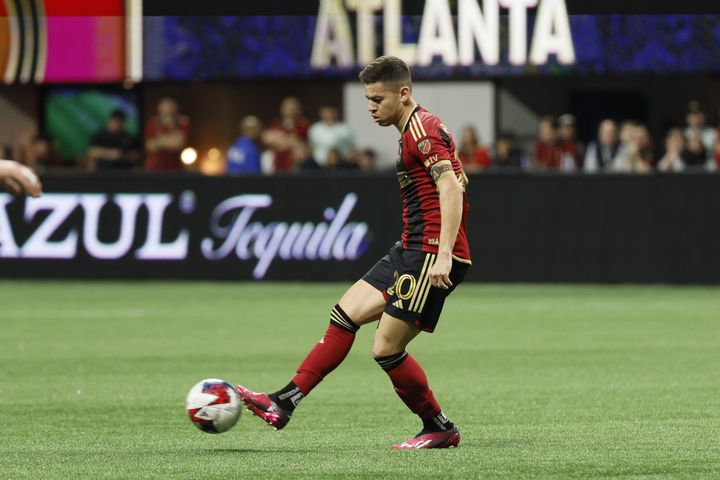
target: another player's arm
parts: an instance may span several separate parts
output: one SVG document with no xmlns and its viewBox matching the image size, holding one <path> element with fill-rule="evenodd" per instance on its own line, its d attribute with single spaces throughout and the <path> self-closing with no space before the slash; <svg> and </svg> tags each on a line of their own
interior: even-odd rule
<svg viewBox="0 0 720 480">
<path fill-rule="evenodd" d="M 462 218 L 463 200 L 463 188 L 455 174 L 450 160 L 441 160 L 431 167 L 430 172 L 439 192 L 441 219 L 441 227 L 437 259 L 429 272 L 429 279 L 431 286 L 447 289 L 452 286 L 449 276 L 452 266 L 452 253 Z"/>
<path fill-rule="evenodd" d="M 37 176 L 33 170 L 23 165 L 11 160 L 0 160 L 0 185 L 12 194 L 17 195 L 24 192 L 33 197 L 39 197 L 42 193 L 42 186 Z"/>
</svg>

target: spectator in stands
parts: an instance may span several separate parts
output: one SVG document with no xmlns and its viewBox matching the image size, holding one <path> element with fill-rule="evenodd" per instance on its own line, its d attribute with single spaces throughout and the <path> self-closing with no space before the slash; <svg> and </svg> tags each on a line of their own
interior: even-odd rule
<svg viewBox="0 0 720 480">
<path fill-rule="evenodd" d="M 622 121 L 618 128 L 618 136 L 620 144 L 619 145 L 618 152 L 612 165 L 610 170 L 618 170 L 618 165 L 622 163 L 622 158 L 625 154 L 625 150 L 627 150 L 633 142 L 634 130 L 637 124 L 633 119 Z"/>
<path fill-rule="evenodd" d="M 706 125 L 706 118 L 705 114 L 700 107 L 699 102 L 694 100 L 689 103 L 686 118 L 687 126 L 684 131 L 685 140 L 688 142 L 695 137 L 699 139 L 707 156 L 709 162 L 713 157 L 712 153 L 717 139 L 717 130 Z"/>
<path fill-rule="evenodd" d="M 33 136 L 29 144 L 24 145 L 21 149 L 23 161 L 30 167 L 35 170 L 42 172 L 50 168 L 56 168 L 62 166 L 61 160 L 54 147 L 54 143 L 53 138 L 46 134 L 40 133 Z"/>
<path fill-rule="evenodd" d="M 633 131 L 636 125 L 635 120 L 625 120 L 618 125 L 618 131 L 619 147 L 611 165 L 605 171 L 618 171 L 622 172 L 627 170 L 627 159 L 628 155 L 633 149 Z"/>
<path fill-rule="evenodd" d="M 245 116 L 240 123 L 240 135 L 230 147 L 227 154 L 227 166 L 226 173 L 232 175 L 253 174 L 257 174 L 261 173 L 261 156 L 262 152 L 260 142 L 260 138 L 262 131 L 262 123 L 258 117 L 254 116 Z"/>
<path fill-rule="evenodd" d="M 618 130 L 618 135 L 621 146 L 630 142 L 632 138 L 634 129 L 638 123 L 634 120 L 626 120 L 620 123 Z"/>
<path fill-rule="evenodd" d="M 182 171 L 184 167 L 180 158 L 182 150 L 186 147 L 190 124 L 188 117 L 180 114 L 178 102 L 170 97 L 164 97 L 158 103 L 156 116 L 150 119 L 146 127 L 145 144 L 147 155 L 145 168 L 149 171 L 158 172 Z"/>
<path fill-rule="evenodd" d="M 126 116 L 125 112 L 119 108 L 111 112 L 106 126 L 92 137 L 87 154 L 87 171 L 98 171 L 127 170 L 140 165 L 141 157 L 139 139 L 134 135 L 127 131 L 125 126 Z"/>
<path fill-rule="evenodd" d="M 653 156 L 652 143 L 646 126 L 633 122 L 624 122 L 621 132 L 622 142 L 613 164 L 612 170 L 617 172 L 638 173 L 648 173 L 652 170 Z"/>
<path fill-rule="evenodd" d="M 346 161 L 342 156 L 339 150 L 334 148 L 332 148 L 327 151 L 327 155 L 326 162 L 324 168 L 328 170 L 349 170 L 358 169 L 359 167 L 354 157 Z"/>
<path fill-rule="evenodd" d="M 684 158 L 685 152 L 685 139 L 682 131 L 676 127 L 668 131 L 665 140 L 665 151 L 658 163 L 657 167 L 658 171 L 665 172 L 678 172 L 685 169 L 685 162 Z"/>
<path fill-rule="evenodd" d="M 586 151 L 584 166 L 584 170 L 589 173 L 593 173 L 607 171 L 611 171 L 614 166 L 620 145 L 618 139 L 617 126 L 615 122 L 607 118 L 601 122 L 598 128 L 598 135 L 596 140 L 590 142 Z"/>
<path fill-rule="evenodd" d="M 489 167 L 491 162 L 488 150 L 481 142 L 475 128 L 471 125 L 467 125 L 462 130 L 460 138 L 460 147 L 458 151 L 458 155 L 465 171 L 469 172 L 473 172 L 485 169 Z"/>
<path fill-rule="evenodd" d="M 289 172 L 294 168 L 293 151 L 300 143 L 307 143 L 309 125 L 302 115 L 302 105 L 296 97 L 287 97 L 281 102 L 280 111 L 280 118 L 272 121 L 262 136 L 263 143 L 269 146 L 273 153 L 273 173 Z"/>
<path fill-rule="evenodd" d="M 324 167 L 329 169 L 342 168 L 343 166 L 343 160 L 338 150 L 331 147 L 326 153 L 327 157 L 326 158 Z"/>
<path fill-rule="evenodd" d="M 704 168 L 707 163 L 707 152 L 702 141 L 699 131 L 693 131 L 688 139 L 686 136 L 686 146 L 683 158 L 686 167 L 697 169 Z"/>
<path fill-rule="evenodd" d="M 561 152 L 561 169 L 564 171 L 571 171 L 580 168 L 582 164 L 583 154 L 583 144 L 577 139 L 576 126 L 576 121 L 574 116 L 570 114 L 564 114 L 558 118 L 558 136 L 559 138 L 558 145 Z"/>
<path fill-rule="evenodd" d="M 293 164 L 292 171 L 297 172 L 305 173 L 318 171 L 322 168 L 320 166 L 313 157 L 313 150 L 307 142 L 295 142 L 292 148 L 292 156 Z"/>
<path fill-rule="evenodd" d="M 541 118 L 538 127 L 538 135 L 534 147 L 534 168 L 538 170 L 559 170 L 561 166 L 561 162 L 562 152 L 558 143 L 558 137 L 556 125 L 554 118 L 548 116 Z"/>
<path fill-rule="evenodd" d="M 634 141 L 636 141 L 638 146 L 637 154 L 637 158 L 631 160 L 631 171 L 638 172 L 647 172 L 651 171 L 654 163 L 654 147 L 652 138 L 646 125 L 638 123 L 634 132 Z"/>
<path fill-rule="evenodd" d="M 712 161 L 708 165 L 709 170 L 716 170 L 720 168 L 720 121 L 716 130 L 716 140 L 712 150 L 711 149 L 712 155 Z M 719 114 L 720 117 L 720 111 Z"/>
<path fill-rule="evenodd" d="M 309 140 L 314 152 L 313 155 L 318 164 L 322 166 L 326 165 L 328 152 L 331 149 L 336 149 L 340 154 L 344 161 L 349 161 L 352 154 L 354 143 L 354 137 L 353 132 L 349 125 L 339 121 L 339 113 L 337 108 L 333 106 L 324 106 L 319 109 L 319 116 L 320 120 L 312 125 L 309 130 Z"/>
<path fill-rule="evenodd" d="M 371 148 L 367 148 L 360 151 L 356 153 L 356 160 L 355 162 L 360 170 L 364 172 L 370 172 L 375 171 L 377 162 L 377 154 L 375 150 Z"/>
<path fill-rule="evenodd" d="M 503 131 L 496 139 L 492 164 L 493 168 L 506 169 L 514 169 L 518 170 L 527 168 L 528 161 L 527 154 L 518 144 L 517 138 L 514 132 L 510 131 Z"/>
</svg>

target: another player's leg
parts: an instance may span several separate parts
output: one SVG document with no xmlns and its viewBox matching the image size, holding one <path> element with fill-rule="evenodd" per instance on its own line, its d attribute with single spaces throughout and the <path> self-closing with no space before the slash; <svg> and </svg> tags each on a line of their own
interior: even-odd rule
<svg viewBox="0 0 720 480">
<path fill-rule="evenodd" d="M 447 418 L 442 411 L 428 383 L 427 377 L 419 364 L 406 350 L 408 343 L 420 333 L 420 329 L 406 321 L 398 319 L 385 313 L 382 317 L 374 340 L 373 354 L 377 362 L 389 376 L 395 391 L 412 412 L 419 416 L 423 424 L 422 430 L 414 437 L 400 444 L 392 446 L 396 449 L 444 448 L 459 445 L 460 435 L 458 429 Z"/>
<path fill-rule="evenodd" d="M 349 289 L 331 311 L 330 324 L 323 337 L 313 348 L 299 366 L 297 373 L 285 387 L 270 394 L 253 392 L 238 384 L 237 390 L 246 406 L 255 414 L 276 429 L 282 429 L 289 421 L 296 406 L 306 396 L 331 372 L 342 363 L 354 343 L 356 331 L 364 324 L 377 320 L 381 314 L 386 301 L 380 291 L 364 280 L 360 280 Z"/>
</svg>

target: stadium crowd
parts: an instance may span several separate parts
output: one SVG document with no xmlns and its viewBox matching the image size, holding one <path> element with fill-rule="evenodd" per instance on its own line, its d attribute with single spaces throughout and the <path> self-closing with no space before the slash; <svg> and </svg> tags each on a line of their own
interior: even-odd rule
<svg viewBox="0 0 720 480">
<path fill-rule="evenodd" d="M 545 171 L 599 173 L 604 172 L 637 173 L 717 170 L 720 166 L 720 127 L 710 127 L 698 102 L 691 101 L 684 121 L 668 129 L 661 141 L 653 139 L 647 126 L 634 120 L 616 121 L 607 118 L 598 125 L 596 137 L 585 145 L 577 136 L 576 119 L 570 114 L 543 117 L 539 120 L 536 139 L 521 141 L 513 131 L 501 131 L 492 144 L 484 144 L 475 128 L 469 124 L 456 133 L 457 152 L 468 173 L 486 170 Z M 372 147 L 359 148 L 355 143 L 353 129 L 341 120 L 339 108 L 331 104 L 320 107 L 314 124 L 304 115 L 302 103 L 294 96 L 281 100 L 278 117 L 264 125 L 258 116 L 247 116 L 240 122 L 238 135 L 224 154 L 224 172 L 230 175 L 308 172 L 326 170 L 356 170 L 369 172 L 379 169 L 377 155 Z M 94 134 L 85 156 L 77 161 L 77 168 L 87 171 L 145 170 L 152 172 L 182 171 L 187 168 L 181 156 L 187 145 L 192 121 L 182 113 L 177 99 L 166 97 L 158 101 L 156 114 L 145 123 L 144 141 L 126 130 L 126 113 L 118 109 L 111 113 L 104 128 Z M 46 134 L 38 134 L 15 156 L 23 163 L 40 171 L 59 168 L 63 165 L 56 152 L 53 139 Z"/>
</svg>

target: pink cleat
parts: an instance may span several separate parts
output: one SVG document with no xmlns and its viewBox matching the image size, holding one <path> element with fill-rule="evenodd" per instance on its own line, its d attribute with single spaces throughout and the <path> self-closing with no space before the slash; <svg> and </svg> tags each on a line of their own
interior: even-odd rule
<svg viewBox="0 0 720 480">
<path fill-rule="evenodd" d="M 271 426 L 276 430 L 280 430 L 286 426 L 291 417 L 291 413 L 281 408 L 265 393 L 251 391 L 241 385 L 237 385 L 236 390 L 247 409 Z"/>
<path fill-rule="evenodd" d="M 455 426 L 453 429 L 442 432 L 435 432 L 420 434 L 400 444 L 394 445 L 391 447 L 394 449 L 400 450 L 440 448 L 458 447 L 460 440 L 460 434 L 457 428 Z"/>
</svg>

